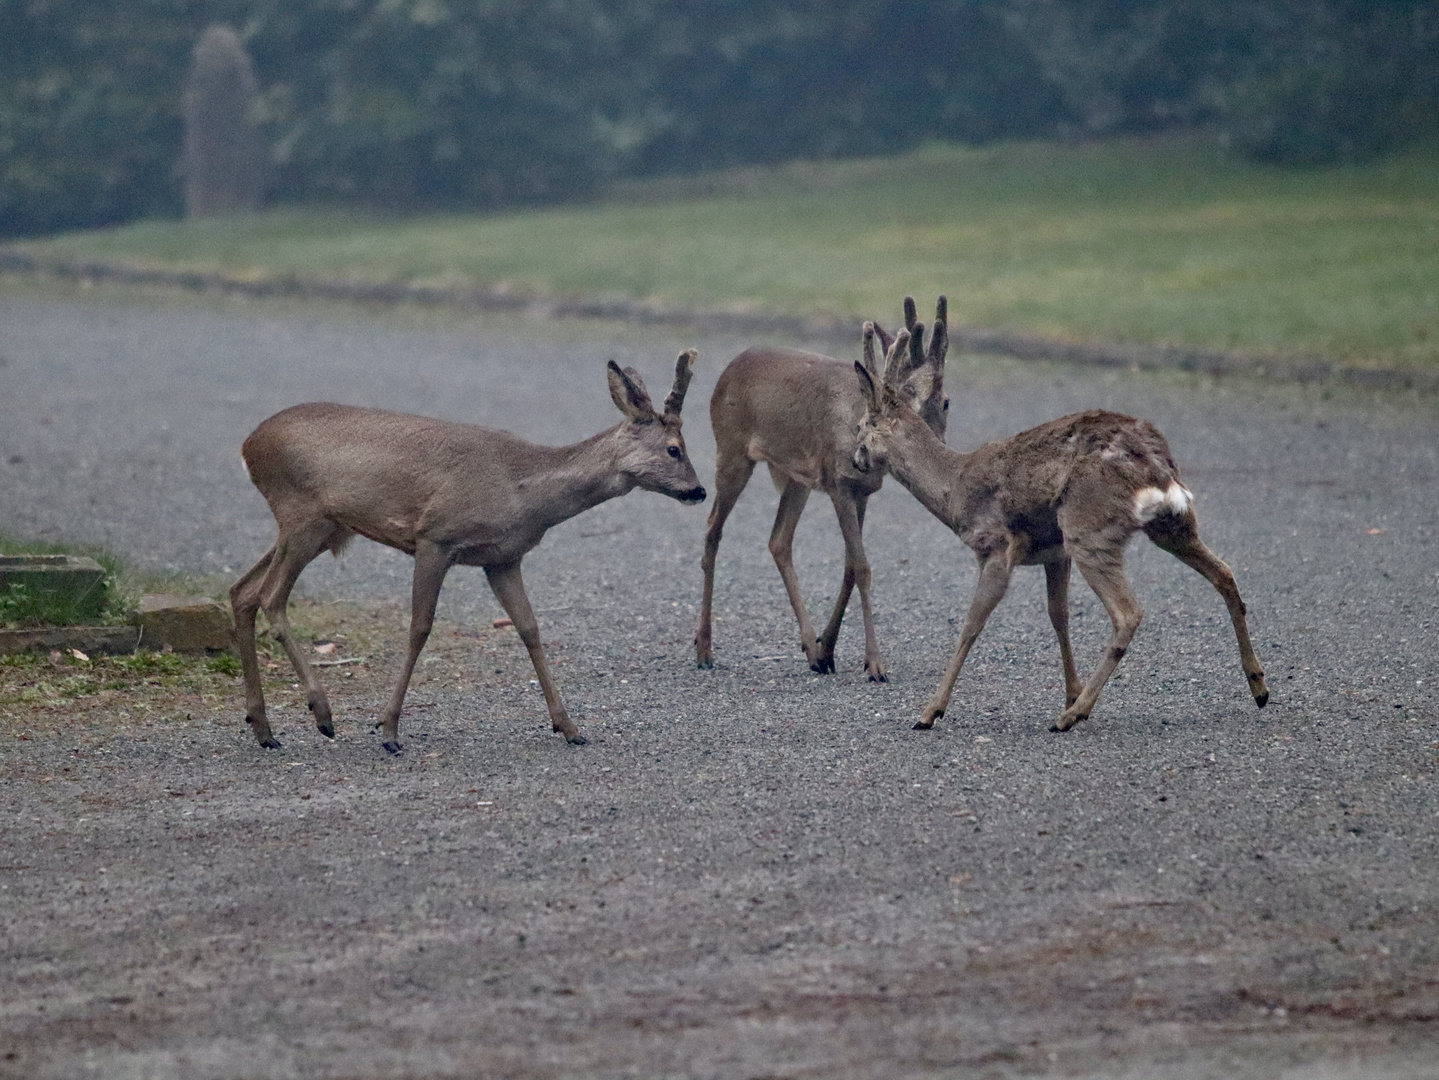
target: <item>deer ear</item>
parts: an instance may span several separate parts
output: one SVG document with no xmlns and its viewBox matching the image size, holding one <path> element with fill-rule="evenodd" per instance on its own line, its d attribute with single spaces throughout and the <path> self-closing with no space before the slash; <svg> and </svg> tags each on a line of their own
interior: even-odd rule
<svg viewBox="0 0 1439 1080">
<path fill-rule="evenodd" d="M 855 368 L 859 382 L 862 396 L 865 402 L 867 410 L 872 414 L 878 415 L 880 411 L 877 386 L 874 378 L 864 364 L 860 362 L 855 362 Z"/>
<path fill-rule="evenodd" d="M 615 361 L 611 360 L 608 364 L 608 381 L 611 396 L 616 405 L 628 419 L 639 422 L 655 419 L 656 414 L 648 394 L 638 373 L 633 369 L 621 369 Z"/>
</svg>

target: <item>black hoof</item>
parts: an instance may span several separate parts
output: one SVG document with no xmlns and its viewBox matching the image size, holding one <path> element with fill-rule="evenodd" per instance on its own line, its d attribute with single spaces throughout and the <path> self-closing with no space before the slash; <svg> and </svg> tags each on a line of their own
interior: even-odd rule
<svg viewBox="0 0 1439 1080">
<path fill-rule="evenodd" d="M 568 744 L 579 746 L 587 745 L 589 740 L 582 734 L 577 733 L 576 735 L 567 738 Z"/>
<path fill-rule="evenodd" d="M 260 746 L 265 749 L 278 749 L 282 748 L 282 744 L 272 736 L 259 741 Z"/>
<path fill-rule="evenodd" d="M 711 658 L 710 660 L 703 660 L 697 661 L 697 668 L 701 670 L 712 670 L 714 667 L 714 662 Z"/>
<path fill-rule="evenodd" d="M 877 683 L 887 683 L 888 679 L 887 674 L 883 673 L 869 674 L 869 681 Z"/>
<path fill-rule="evenodd" d="M 321 725 L 317 725 L 318 731 L 325 737 L 329 739 L 334 739 L 335 735 L 333 724 L 323 724 Z"/>
<path fill-rule="evenodd" d="M 1269 700 L 1269 695 L 1267 692 L 1255 697 L 1256 706 L 1261 709 L 1265 707 Z"/>
<path fill-rule="evenodd" d="M 835 672 L 835 666 L 833 658 L 821 658 L 810 665 L 810 669 L 816 673 L 822 674 Z"/>
<path fill-rule="evenodd" d="M 401 744 L 396 741 L 386 741 L 381 744 L 383 749 L 392 755 L 397 755 L 401 752 L 402 748 Z"/>
</svg>

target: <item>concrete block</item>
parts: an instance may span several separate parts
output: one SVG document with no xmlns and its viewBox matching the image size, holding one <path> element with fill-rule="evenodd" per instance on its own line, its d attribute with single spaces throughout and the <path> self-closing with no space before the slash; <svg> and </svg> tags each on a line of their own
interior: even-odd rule
<svg viewBox="0 0 1439 1080">
<path fill-rule="evenodd" d="M 104 584 L 106 572 L 100 564 L 88 557 L 63 555 L 0 555 L 0 593 L 15 585 L 22 586 L 29 596 L 42 598 L 47 604 L 63 610 L 65 622 L 79 624 L 98 621 L 102 614 L 106 599 Z"/>
<path fill-rule="evenodd" d="M 231 649 L 233 642 L 233 624 L 228 607 L 209 598 L 151 594 L 141 597 L 136 620 L 141 630 L 140 647 L 158 650 L 168 646 L 176 652 L 208 652 Z"/>
</svg>

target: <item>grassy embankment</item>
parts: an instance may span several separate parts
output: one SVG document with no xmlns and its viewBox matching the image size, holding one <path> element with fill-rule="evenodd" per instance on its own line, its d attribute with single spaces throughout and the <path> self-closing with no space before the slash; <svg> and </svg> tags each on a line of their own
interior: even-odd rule
<svg viewBox="0 0 1439 1080">
<path fill-rule="evenodd" d="M 204 223 L 153 222 L 28 245 L 40 254 L 218 271 L 241 276 L 296 275 L 504 286 L 521 293 L 622 297 L 688 308 L 757 310 L 849 318 L 892 313 L 901 294 L 949 293 L 956 323 L 1082 341 L 1128 341 L 1230 350 L 1266 357 L 1312 356 L 1366 367 L 1439 364 L 1439 147 L 1429 146 L 1375 164 L 1322 170 L 1279 170 L 1233 161 L 1207 141 L 1189 140 L 1069 146 L 1026 144 L 976 149 L 933 147 L 895 158 L 816 164 L 629 185 L 598 204 L 480 216 L 438 215 L 402 218 L 292 209 Z"/>
</svg>

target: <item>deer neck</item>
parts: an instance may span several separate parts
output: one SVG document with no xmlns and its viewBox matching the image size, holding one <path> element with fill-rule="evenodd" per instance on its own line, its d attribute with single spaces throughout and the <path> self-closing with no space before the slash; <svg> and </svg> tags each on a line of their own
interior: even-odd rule
<svg viewBox="0 0 1439 1080">
<path fill-rule="evenodd" d="M 966 469 L 971 455 L 952 450 L 917 416 L 903 418 L 895 427 L 886 447 L 888 470 L 929 511 L 957 533 L 965 527 L 962 516 L 972 485 Z"/>
<path fill-rule="evenodd" d="M 526 470 L 518 483 L 518 489 L 534 499 L 534 513 L 538 523 L 549 528 L 601 503 L 626 494 L 636 486 L 634 480 L 619 469 L 621 450 L 618 435 L 622 424 L 579 443 L 561 447 L 542 447 L 531 469 Z"/>
</svg>

